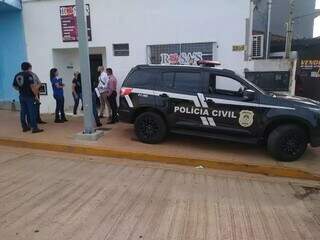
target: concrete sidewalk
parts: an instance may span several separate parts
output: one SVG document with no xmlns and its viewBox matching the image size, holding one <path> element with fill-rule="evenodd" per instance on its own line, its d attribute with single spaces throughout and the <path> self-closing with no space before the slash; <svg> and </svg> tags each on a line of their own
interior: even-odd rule
<svg viewBox="0 0 320 240">
<path fill-rule="evenodd" d="M 150 145 L 141 143 L 135 138 L 132 126 L 126 124 L 106 125 L 104 120 L 105 135 L 96 142 L 79 141 L 74 139 L 75 134 L 82 131 L 82 117 L 69 117 L 69 122 L 61 124 L 53 123 L 53 115 L 44 115 L 44 120 L 48 121 L 48 124 L 40 126 L 46 130 L 41 134 L 22 133 L 19 121 L 19 112 L 0 111 L 0 120 L 1 124 L 0 133 L 0 144 L 9 146 L 26 147 L 48 150 L 101 156 L 118 157 L 139 160 L 153 161 L 176 164 L 194 166 L 201 166 L 209 168 L 238 171 L 276 176 L 289 177 L 313 180 L 320 180 L 320 149 L 309 148 L 303 158 L 298 161 L 290 163 L 284 163 L 278 162 L 271 158 L 263 147 L 253 145 L 249 145 L 185 136 L 171 135 L 164 143 L 156 145 Z"/>
</svg>

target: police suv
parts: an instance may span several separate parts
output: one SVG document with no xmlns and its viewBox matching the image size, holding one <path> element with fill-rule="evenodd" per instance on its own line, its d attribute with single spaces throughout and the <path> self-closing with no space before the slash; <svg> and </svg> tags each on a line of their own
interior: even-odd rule
<svg viewBox="0 0 320 240">
<path fill-rule="evenodd" d="M 154 65 L 138 65 L 132 69 L 126 78 L 121 89 L 119 115 L 121 121 L 130 123 L 134 123 L 136 135 L 140 141 L 152 144 L 162 142 L 169 132 L 249 143 L 264 143 L 273 157 L 282 161 L 294 161 L 303 155 L 309 143 L 313 147 L 320 146 L 320 103 L 309 99 L 284 95 L 277 95 L 265 92 L 244 78 L 230 70 L 204 66 Z"/>
</svg>

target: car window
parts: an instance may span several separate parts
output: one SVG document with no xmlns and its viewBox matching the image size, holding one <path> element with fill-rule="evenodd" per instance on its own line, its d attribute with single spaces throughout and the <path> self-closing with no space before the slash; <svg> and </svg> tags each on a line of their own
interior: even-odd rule
<svg viewBox="0 0 320 240">
<path fill-rule="evenodd" d="M 126 81 L 127 85 L 129 86 L 136 87 L 151 88 L 153 87 L 155 82 L 159 76 L 158 72 L 153 70 L 137 70 L 131 74 Z"/>
<path fill-rule="evenodd" d="M 209 85 L 209 93 L 236 96 L 242 96 L 244 89 L 245 91 L 245 86 L 243 85 L 238 81 L 232 78 L 224 76 L 222 76 L 214 74 L 210 74 Z"/>
<path fill-rule="evenodd" d="M 199 92 L 201 87 L 201 80 L 200 73 L 192 72 L 176 72 L 175 75 L 174 85 L 174 89 L 182 91 L 193 92 Z"/>
<path fill-rule="evenodd" d="M 174 72 L 166 72 L 162 74 L 162 77 L 161 86 L 167 88 L 173 88 L 174 84 Z"/>
<path fill-rule="evenodd" d="M 165 88 L 168 89 L 173 89 L 179 91 L 195 92 L 200 91 L 201 85 L 201 77 L 200 73 L 194 72 L 166 72 L 162 73 L 162 80 L 160 85 Z"/>
</svg>

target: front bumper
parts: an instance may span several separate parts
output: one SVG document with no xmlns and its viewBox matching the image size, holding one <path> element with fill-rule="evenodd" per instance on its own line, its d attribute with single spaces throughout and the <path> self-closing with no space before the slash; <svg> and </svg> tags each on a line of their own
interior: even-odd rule
<svg viewBox="0 0 320 240">
<path fill-rule="evenodd" d="M 319 147 L 320 145 L 320 136 L 311 136 L 310 143 L 311 146 L 314 147 Z"/>
<path fill-rule="evenodd" d="M 119 120 L 122 122 L 128 123 L 132 123 L 133 121 L 134 112 L 132 110 L 126 109 L 119 109 L 118 114 L 119 112 Z"/>
<path fill-rule="evenodd" d="M 312 130 L 310 134 L 310 145 L 313 147 L 319 147 L 320 145 L 320 127 L 317 128 Z"/>
</svg>

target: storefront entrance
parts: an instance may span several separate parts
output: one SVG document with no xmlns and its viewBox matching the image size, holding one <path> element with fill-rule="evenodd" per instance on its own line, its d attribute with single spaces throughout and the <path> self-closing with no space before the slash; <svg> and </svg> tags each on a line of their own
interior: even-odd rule
<svg viewBox="0 0 320 240">
<path fill-rule="evenodd" d="M 78 49 L 73 48 L 71 49 L 53 49 L 53 63 L 55 67 L 57 67 L 64 82 L 66 86 L 64 90 L 65 100 L 65 108 L 66 112 L 72 113 L 72 110 L 74 102 L 72 94 L 72 82 L 73 76 L 75 71 L 80 71 L 79 56 Z M 90 72 L 92 80 L 97 81 L 98 77 L 97 68 L 102 65 L 106 66 L 106 51 L 105 47 L 94 47 L 89 49 L 90 55 Z"/>
</svg>

